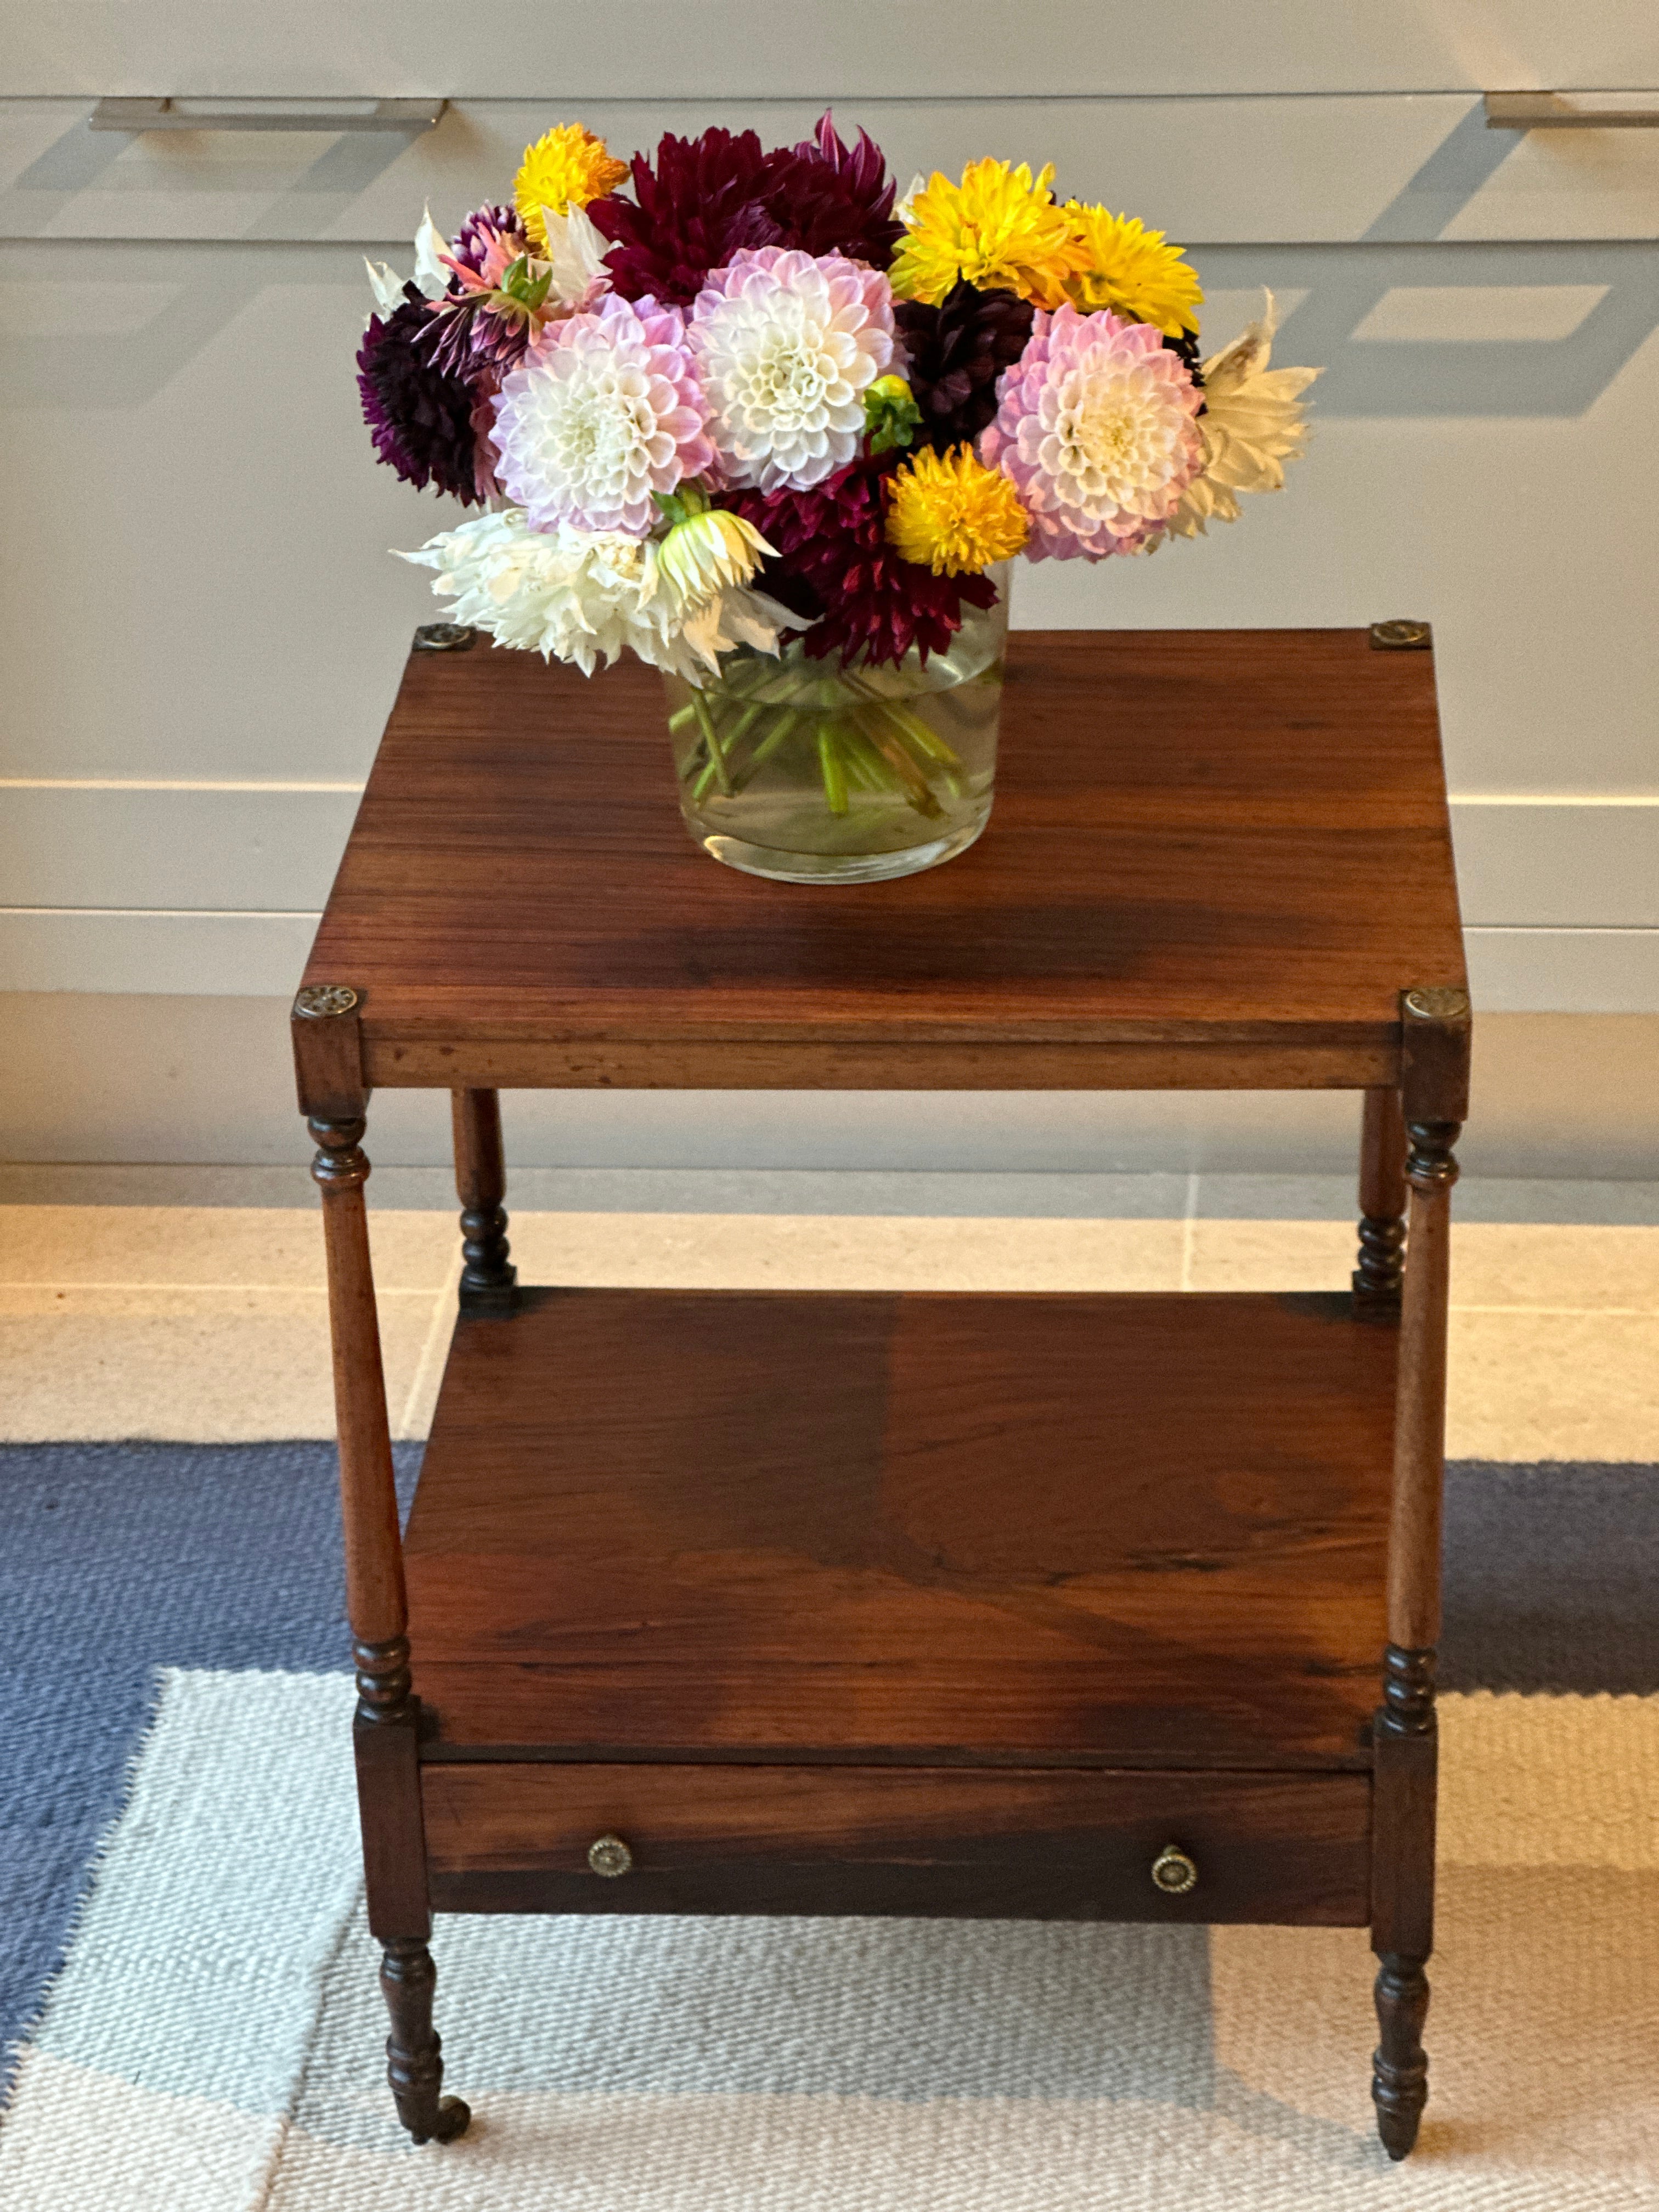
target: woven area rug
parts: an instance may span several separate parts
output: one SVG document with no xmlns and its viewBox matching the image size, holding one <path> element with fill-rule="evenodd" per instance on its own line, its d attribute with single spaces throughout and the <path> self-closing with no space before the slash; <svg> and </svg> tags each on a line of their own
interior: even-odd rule
<svg viewBox="0 0 1659 2212">
<path fill-rule="evenodd" d="M 9 1549 L 1 1570 L 5 2026 L 17 2042 L 0 2139 L 0 2205 L 22 2212 L 636 2212 L 759 2207 L 766 2212 L 1058 2212 L 1086 2207 L 1539 2212 L 1659 2207 L 1659 1633 L 1650 1591 L 1659 1547 L 1659 1469 L 1636 1467 L 1459 1468 L 1450 1475 L 1441 1931 L 1431 2024 L 1433 2095 L 1417 2155 L 1396 2170 L 1376 2146 L 1368 2103 L 1370 1960 L 1363 1932 L 850 1921 L 441 1919 L 434 1941 L 451 2078 L 477 2115 L 461 2142 L 415 2151 L 394 2124 L 380 2073 L 383 2027 L 356 1868 L 329 1452 L 316 1444 L 221 1449 L 115 1445 L 0 1451 Z"/>
</svg>

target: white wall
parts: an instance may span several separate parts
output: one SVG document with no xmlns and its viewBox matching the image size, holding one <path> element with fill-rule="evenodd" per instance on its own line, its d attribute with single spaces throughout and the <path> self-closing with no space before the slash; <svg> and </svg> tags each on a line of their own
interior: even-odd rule
<svg viewBox="0 0 1659 2212">
<path fill-rule="evenodd" d="M 1065 188 L 1130 207 L 1188 243 L 1210 291 L 1206 343 L 1239 326 L 1265 283 L 1288 308 L 1279 357 L 1323 362 L 1316 445 L 1289 491 L 1208 543 L 1100 569 L 1053 564 L 1020 574 L 1013 619 L 1024 626 L 1358 623 L 1402 613 L 1432 618 L 1477 1003 L 1503 1012 L 1659 1016 L 1659 635 L 1651 595 L 1659 565 L 1659 130 L 1496 133 L 1484 127 L 1480 88 L 1637 85 L 1659 72 L 1645 7 L 1194 5 L 1180 11 L 982 0 L 630 5 L 627 17 L 565 4 L 526 10 L 526 37 L 504 36 L 513 7 L 270 6 L 224 37 L 221 10 L 142 0 L 36 9 L 0 7 L 0 368 L 6 580 L 0 615 L 0 990 L 83 1000 L 30 1029 L 131 1038 L 125 996 L 187 1000 L 179 1021 L 233 1071 L 246 1001 L 290 991 L 415 624 L 429 612 L 421 577 L 386 556 L 439 526 L 442 511 L 372 465 L 349 361 L 366 307 L 362 251 L 397 258 L 426 198 L 441 224 L 502 188 L 526 135 L 578 113 L 623 149 L 714 119 L 796 136 L 825 96 L 882 139 L 900 173 L 986 150 L 1059 161 Z M 94 92 L 465 94 L 425 137 L 198 132 L 127 140 L 86 130 Z M 39 1158 L 44 1074 L 15 1054 L 0 1078 L 0 1152 Z M 99 1122 L 101 1146 L 151 1158 L 161 1079 L 129 1051 L 129 1110 Z M 222 1157 L 268 1157 L 251 1061 L 243 1091 L 215 1085 Z M 1035 1102 L 1006 1130 L 1014 1147 L 1073 1145 Z M 1659 1157 L 1652 1085 L 1641 1121 L 1605 1157 Z M 689 1109 L 653 1140 L 702 1157 L 713 1135 Z"/>
</svg>

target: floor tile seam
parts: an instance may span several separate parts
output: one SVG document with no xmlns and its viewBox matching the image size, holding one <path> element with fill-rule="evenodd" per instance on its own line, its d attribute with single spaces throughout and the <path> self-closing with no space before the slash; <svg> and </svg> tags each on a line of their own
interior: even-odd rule
<svg viewBox="0 0 1659 2212">
<path fill-rule="evenodd" d="M 0 1295 L 36 1294 L 41 1297 L 96 1294 L 142 1297 L 238 1295 L 254 1297 L 303 1298 L 324 1304 L 329 1296 L 326 1285 L 252 1283 L 244 1281 L 0 1280 Z M 1577 1304 L 1570 1303 L 1466 1302 L 1453 1297 L 1449 1310 L 1454 1315 L 1652 1320 L 1659 1317 L 1659 1300 L 1650 1305 Z M 1189 1279 L 1188 1255 L 1183 1254 L 1182 1279 L 1163 1287 L 1201 1295 L 1235 1287 L 1241 1295 L 1328 1295 L 1344 1292 L 1347 1285 L 1267 1283 L 1253 1285 L 1207 1285 Z M 447 1279 L 431 1285 L 375 1285 L 376 1300 L 434 1299 L 454 1288 L 456 1268 Z M 568 1277 L 556 1286 L 567 1289 L 708 1287 L 603 1279 L 589 1283 Z M 773 1282 L 716 1286 L 763 1293 L 782 1287 Z M 1158 1285 L 1133 1285 L 1122 1294 L 1158 1293 Z M 807 1292 L 821 1286 L 807 1282 L 792 1286 Z M 1085 1295 L 1097 1285 L 1066 1286 Z M 823 1285 L 829 1295 L 848 1286 Z M 880 1291 L 887 1285 L 858 1285 Z"/>
<path fill-rule="evenodd" d="M 438 1368 L 440 1382 L 447 1363 L 446 1326 L 453 1322 L 465 1256 L 459 1249 L 453 1255 L 444 1283 L 434 1295 L 433 1310 L 420 1352 L 415 1363 L 393 1429 L 394 1438 L 398 1441 L 416 1441 L 424 1437 L 429 1428 L 429 1421 L 421 1422 L 419 1413 L 428 1376 L 434 1365 Z"/>
</svg>

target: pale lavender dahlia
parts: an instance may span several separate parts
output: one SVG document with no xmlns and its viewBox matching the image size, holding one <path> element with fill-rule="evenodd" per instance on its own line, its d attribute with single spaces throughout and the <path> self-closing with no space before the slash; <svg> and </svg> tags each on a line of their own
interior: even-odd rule
<svg viewBox="0 0 1659 2212">
<path fill-rule="evenodd" d="M 767 246 L 739 251 L 726 267 L 714 270 L 694 305 L 690 331 L 725 480 L 730 486 L 772 492 L 814 487 L 850 463 L 860 453 L 865 428 L 864 393 L 890 367 L 895 349 L 892 295 L 881 273 L 835 253 L 815 257 L 800 251 Z"/>
<path fill-rule="evenodd" d="M 1164 526 L 1203 464 L 1203 442 L 1195 422 L 1202 400 L 1186 365 L 1152 325 L 1125 323 L 1104 309 L 1083 316 L 1068 303 L 1051 313 L 1036 312 L 1030 342 L 1002 380 L 997 416 L 979 442 L 981 458 L 1011 477 L 1031 519 L 1027 558 L 1089 558 L 1139 551 Z"/>
<path fill-rule="evenodd" d="M 547 326 L 518 368 L 505 379 L 495 412 L 498 476 L 509 498 L 526 510 L 532 528 L 545 530 L 564 522 L 583 530 L 643 537 L 659 517 L 653 498 L 710 469 L 715 452 L 705 431 L 705 410 L 682 315 L 647 297 L 631 302 L 607 293 L 591 309 Z"/>
</svg>

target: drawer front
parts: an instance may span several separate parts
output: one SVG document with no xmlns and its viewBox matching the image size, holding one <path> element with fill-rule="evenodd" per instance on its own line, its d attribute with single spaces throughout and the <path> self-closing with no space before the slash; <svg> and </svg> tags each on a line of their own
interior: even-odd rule
<svg viewBox="0 0 1659 2212">
<path fill-rule="evenodd" d="M 422 1782 L 433 1901 L 438 1910 L 605 1912 L 787 1913 L 1364 1924 L 1368 1917 L 1370 1784 L 1367 1775 L 1262 1775 L 891 1768 L 465 1763 L 426 1765 Z M 1190 1860 L 1197 1878 L 1185 1891 L 1160 1887 L 1152 1869 L 1170 1845 Z M 602 1838 L 626 1846 L 597 1853 L 599 1863 L 628 1861 L 623 1873 L 596 1873 L 588 1854 Z"/>
</svg>

